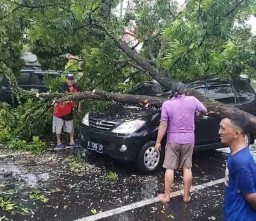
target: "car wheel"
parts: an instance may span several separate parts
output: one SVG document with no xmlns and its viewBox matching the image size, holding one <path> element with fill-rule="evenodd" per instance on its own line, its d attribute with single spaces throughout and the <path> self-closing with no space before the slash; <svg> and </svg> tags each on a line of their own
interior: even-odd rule
<svg viewBox="0 0 256 221">
<path fill-rule="evenodd" d="M 162 148 L 162 151 L 159 152 L 161 153 L 157 153 L 154 148 L 155 144 L 154 140 L 150 142 L 146 143 L 142 148 L 139 153 L 137 161 L 137 165 L 140 172 L 147 173 L 154 172 L 162 165 L 164 157 L 164 153 L 163 149 L 165 148 Z"/>
</svg>

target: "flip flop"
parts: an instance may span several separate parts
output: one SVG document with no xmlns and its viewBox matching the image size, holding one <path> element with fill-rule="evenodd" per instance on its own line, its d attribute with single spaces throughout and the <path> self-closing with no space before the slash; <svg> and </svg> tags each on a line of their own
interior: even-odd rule
<svg viewBox="0 0 256 221">
<path fill-rule="evenodd" d="M 56 145 L 54 149 L 65 149 L 65 145 L 61 143 L 60 143 Z"/>
<path fill-rule="evenodd" d="M 78 144 L 74 143 L 75 144 L 70 144 L 66 147 L 72 148 L 75 147 L 75 148 L 79 147 Z"/>
</svg>

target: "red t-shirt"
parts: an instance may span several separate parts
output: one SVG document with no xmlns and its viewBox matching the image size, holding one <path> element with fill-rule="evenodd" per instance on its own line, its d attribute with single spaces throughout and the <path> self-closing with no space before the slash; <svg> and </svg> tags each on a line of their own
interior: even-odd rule
<svg viewBox="0 0 256 221">
<path fill-rule="evenodd" d="M 68 102 L 63 102 L 54 104 L 53 116 L 57 117 L 61 117 L 71 113 L 73 108 L 74 108 L 75 104 L 75 102 L 73 101 L 66 101 Z M 73 85 L 69 86 L 68 85 L 68 90 L 70 93 L 74 93 L 78 91 L 77 90 Z"/>
</svg>

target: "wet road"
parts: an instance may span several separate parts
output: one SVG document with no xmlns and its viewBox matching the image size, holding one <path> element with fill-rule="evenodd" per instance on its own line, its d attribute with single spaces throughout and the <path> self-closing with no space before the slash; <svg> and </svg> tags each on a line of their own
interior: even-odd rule
<svg viewBox="0 0 256 221">
<path fill-rule="evenodd" d="M 119 205 L 115 204 L 114 209 L 119 207 L 119 211 L 111 210 L 114 207 L 106 202 L 102 211 L 106 211 L 110 210 L 110 214 L 102 214 L 91 216 L 81 219 L 81 221 L 86 220 L 122 221 L 149 220 L 159 220 L 163 221 L 168 220 L 184 221 L 195 220 L 199 221 L 212 220 L 222 220 L 223 194 L 223 179 L 225 168 L 225 161 L 227 157 L 226 153 L 214 151 L 215 152 L 196 153 L 194 156 L 194 166 L 193 171 L 194 175 L 193 186 L 200 188 L 192 193 L 192 201 L 189 203 L 183 203 L 181 194 L 179 192 L 176 196 L 172 198 L 169 204 L 158 202 L 154 203 L 153 197 L 155 197 L 157 193 L 163 189 L 163 185 L 162 181 L 164 176 L 163 172 L 155 174 L 151 176 L 141 177 L 136 176 L 137 179 L 134 179 L 134 183 L 131 183 L 131 188 L 124 195 L 131 199 L 131 201 L 126 201 L 122 200 Z M 173 192 L 177 193 L 182 187 L 181 183 L 182 179 L 180 170 L 175 176 L 175 183 L 173 187 Z M 146 205 L 145 199 L 151 199 L 152 204 Z M 203 184 L 208 184 L 212 181 L 214 182 L 208 187 L 201 186 Z M 134 209 L 130 209 L 125 207 L 128 203 Z M 133 202 L 141 202 L 142 206 L 138 203 L 137 205 L 132 205 Z M 214 184 L 215 181 L 221 179 L 221 182 L 215 185 Z M 109 203 L 112 201 L 110 196 Z M 109 217 L 102 218 L 105 215 Z M 120 213 L 116 215 L 115 213 Z"/>
<path fill-rule="evenodd" d="M 222 220 L 223 194 L 224 185 L 223 180 L 225 168 L 225 161 L 228 155 L 225 152 L 215 151 L 209 152 L 194 153 L 193 166 L 193 173 L 194 177 L 193 182 L 194 189 L 192 193 L 192 201 L 188 203 L 183 203 L 180 191 L 182 188 L 182 183 L 181 170 L 175 174 L 175 182 L 173 188 L 174 195 L 168 205 L 157 201 L 156 195 L 163 190 L 163 184 L 164 172 L 163 170 L 151 175 L 144 175 L 138 174 L 132 166 L 128 164 L 121 164 L 110 159 L 99 156 L 89 155 L 86 162 L 86 170 L 82 173 L 70 175 L 62 173 L 59 179 L 55 180 L 52 186 L 45 187 L 41 190 L 49 200 L 48 203 L 38 202 L 37 203 L 32 216 L 22 216 L 18 214 L 7 217 L 14 220 L 42 220 L 47 221 L 58 220 L 65 221 L 78 220 L 82 221 L 89 220 L 117 221 L 157 220 L 166 221 L 164 220 L 189 221 Z M 53 186 L 57 187 L 59 191 L 53 191 Z"/>
</svg>

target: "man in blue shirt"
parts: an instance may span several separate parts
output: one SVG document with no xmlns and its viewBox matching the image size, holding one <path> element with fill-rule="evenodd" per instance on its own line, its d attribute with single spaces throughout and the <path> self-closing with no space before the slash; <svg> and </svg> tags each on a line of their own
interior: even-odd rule
<svg viewBox="0 0 256 221">
<path fill-rule="evenodd" d="M 230 147 L 231 152 L 227 162 L 225 177 L 224 209 L 224 221 L 256 221 L 256 165 L 250 152 L 248 146 L 247 138 L 246 136 L 249 132 L 249 125 L 247 121 L 233 117 L 223 119 L 220 123 L 219 135 L 222 143 Z"/>
</svg>

